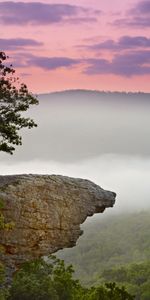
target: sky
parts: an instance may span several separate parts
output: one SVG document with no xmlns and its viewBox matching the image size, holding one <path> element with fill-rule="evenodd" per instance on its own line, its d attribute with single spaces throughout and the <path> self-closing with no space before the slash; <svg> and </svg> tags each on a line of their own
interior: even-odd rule
<svg viewBox="0 0 150 300">
<path fill-rule="evenodd" d="M 150 13 L 150 0 L 112 0 L 99 1 L 97 0 L 44 0 L 4 1 L 0 0 L 0 49 L 8 54 L 13 65 L 22 81 L 26 83 L 31 91 L 39 93 L 69 89 L 83 89 L 121 91 L 139 91 L 150 92 Z"/>
</svg>

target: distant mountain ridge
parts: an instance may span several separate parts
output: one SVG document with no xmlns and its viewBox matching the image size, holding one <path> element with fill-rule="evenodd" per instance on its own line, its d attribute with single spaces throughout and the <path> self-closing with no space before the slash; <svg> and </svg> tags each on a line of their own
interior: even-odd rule
<svg viewBox="0 0 150 300">
<path fill-rule="evenodd" d="M 123 92 L 117 91 L 107 91 L 95 90 L 77 89 L 71 89 L 69 90 L 65 90 L 52 92 L 44 93 L 39 94 L 39 97 L 44 96 L 52 96 L 69 95 L 76 95 L 78 94 L 83 95 L 87 95 L 87 94 L 91 96 L 91 95 L 100 96 L 134 96 L 139 96 L 150 97 L 150 93 L 140 92 L 142 91 L 136 92 L 129 92 L 121 91 Z"/>
</svg>

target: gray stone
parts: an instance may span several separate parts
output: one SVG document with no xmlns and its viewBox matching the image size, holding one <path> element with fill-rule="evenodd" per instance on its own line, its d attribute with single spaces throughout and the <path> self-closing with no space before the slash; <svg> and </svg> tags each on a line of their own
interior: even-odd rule
<svg viewBox="0 0 150 300">
<path fill-rule="evenodd" d="M 0 259 L 8 268 L 18 268 L 22 262 L 33 259 L 53 253 L 60 249 L 74 246 L 78 238 L 82 233 L 80 226 L 88 216 L 91 216 L 96 213 L 101 213 L 108 207 L 112 207 L 115 202 L 115 198 L 116 194 L 112 192 L 103 190 L 103 189 L 89 180 L 79 179 L 56 175 L 15 175 L 10 176 L 0 176 L 0 198 L 4 203 L 4 207 L 3 212 L 6 222 L 14 221 L 15 225 L 12 230 L 0 230 L 0 243 L 3 248 Z"/>
</svg>

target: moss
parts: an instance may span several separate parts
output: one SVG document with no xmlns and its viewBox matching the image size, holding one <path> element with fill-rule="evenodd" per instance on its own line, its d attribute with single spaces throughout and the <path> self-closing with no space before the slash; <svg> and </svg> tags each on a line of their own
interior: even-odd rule
<svg viewBox="0 0 150 300">
<path fill-rule="evenodd" d="M 4 208 L 4 203 L 2 198 L 0 198 L 0 230 L 4 230 L 4 229 L 8 231 L 9 230 L 11 230 L 15 227 L 15 223 L 12 221 L 7 223 L 5 222 L 5 218 L 2 212 L 2 211 Z"/>
<path fill-rule="evenodd" d="M 4 199 L 0 198 L 0 210 L 4 208 L 4 205 L 3 200 Z"/>
</svg>

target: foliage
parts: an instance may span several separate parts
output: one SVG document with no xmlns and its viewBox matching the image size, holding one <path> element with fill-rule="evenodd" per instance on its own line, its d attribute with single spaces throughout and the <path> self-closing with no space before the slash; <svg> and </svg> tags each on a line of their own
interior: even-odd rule
<svg viewBox="0 0 150 300">
<path fill-rule="evenodd" d="M 15 277 L 11 288 L 10 289 L 10 296 L 7 298 L 10 300 L 68 300 L 110 300 L 108 299 L 117 300 L 132 300 L 135 298 L 131 295 L 122 287 L 117 287 L 115 283 L 106 283 L 106 285 L 97 287 L 87 288 L 82 287 L 78 280 L 73 279 L 73 270 L 72 266 L 65 267 L 64 261 L 60 260 L 53 256 L 50 256 L 47 262 L 41 259 L 40 260 L 24 264 L 23 268 L 17 273 Z"/>
<path fill-rule="evenodd" d="M 145 300 L 150 299 L 150 261 L 147 261 L 143 263 L 135 263 L 124 266 L 121 266 L 121 267 L 104 270 L 101 275 L 99 283 L 100 282 L 104 282 L 108 281 L 108 282 L 113 280 L 118 284 L 124 285 L 130 293 L 135 294 L 137 300 L 138 299 Z"/>
<path fill-rule="evenodd" d="M 115 282 L 111 283 L 105 283 L 105 285 L 103 286 L 101 285 L 97 287 L 92 287 L 87 294 L 85 299 L 88 300 L 124 300 L 133 300 L 134 298 L 134 296 L 130 295 L 125 289 L 124 287 L 118 287 Z"/>
<path fill-rule="evenodd" d="M 27 87 L 24 83 L 20 84 L 18 78 L 14 77 L 15 70 L 12 67 L 12 65 L 8 66 L 4 64 L 7 59 L 8 58 L 4 52 L 0 52 L 0 151 L 3 151 L 12 154 L 15 149 L 13 145 L 22 145 L 21 136 L 17 133 L 20 129 L 25 127 L 30 128 L 37 126 L 32 119 L 21 116 L 21 112 L 25 112 L 31 105 L 38 103 L 37 99 L 29 92 Z"/>
<path fill-rule="evenodd" d="M 51 299 L 56 300 L 63 299 L 61 300 L 73 299 L 79 293 L 80 287 L 78 280 L 74 280 L 72 277 L 73 270 L 71 266 L 65 267 L 64 262 L 57 259 L 53 256 L 51 256 L 49 261 L 47 262 L 41 259 L 30 263 L 25 263 L 23 267 L 16 275 L 12 286 L 10 290 L 10 300 L 23 300 L 30 299 L 34 300 L 34 299 L 38 300 L 42 299 L 49 300 Z"/>
<path fill-rule="evenodd" d="M 98 231 L 98 224 L 90 225 L 86 234 L 86 243 L 82 249 L 82 261 L 79 259 L 81 266 L 80 270 L 84 269 L 84 273 L 79 274 L 82 281 L 75 279 L 72 266 L 65 266 L 64 262 L 51 255 L 47 261 L 41 259 L 37 261 L 26 263 L 15 276 L 11 287 L 9 291 L 9 295 L 4 299 L 11 300 L 52 300 L 111 300 L 129 300 L 133 299 L 140 300 L 150 300 L 150 271 L 149 248 L 149 244 L 150 212 L 137 213 L 139 214 L 114 217 L 102 221 Z M 83 286 L 81 282 L 87 282 L 87 278 L 89 283 L 87 287 Z M 85 265 L 84 258 L 86 258 L 87 269 L 85 273 Z M 86 256 L 90 249 L 90 256 L 88 256 L 89 262 Z M 100 245 L 103 248 L 101 253 Z M 92 241 L 92 247 L 89 246 Z M 96 255 L 99 251 L 99 256 Z M 90 282 L 93 285 L 90 287 Z M 83 236 L 81 240 L 85 238 Z M 71 250 L 77 250 L 75 248 Z M 77 255 L 76 264 L 78 258 Z"/>
<path fill-rule="evenodd" d="M 80 239 L 76 247 L 58 252 L 57 256 L 62 259 L 64 259 L 66 263 L 73 265 L 75 270 L 75 277 L 81 280 L 82 283 L 87 286 L 96 284 L 99 277 L 103 270 L 130 264 L 131 263 L 138 263 L 150 260 L 150 211 L 137 213 L 108 216 L 102 215 L 97 221 L 88 223 L 84 225 L 84 235 Z"/>
</svg>

